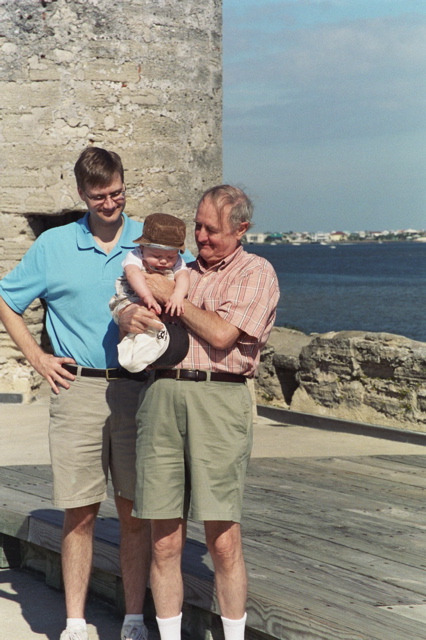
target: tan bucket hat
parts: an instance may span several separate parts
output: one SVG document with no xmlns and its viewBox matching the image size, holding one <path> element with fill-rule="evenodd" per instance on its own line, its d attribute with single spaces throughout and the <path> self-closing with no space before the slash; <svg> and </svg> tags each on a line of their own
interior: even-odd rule
<svg viewBox="0 0 426 640">
<path fill-rule="evenodd" d="M 146 246 L 168 250 L 174 250 L 185 251 L 185 245 L 186 227 L 184 222 L 175 216 L 163 213 L 153 213 L 146 217 L 144 222 L 142 235 L 133 242 Z"/>
</svg>

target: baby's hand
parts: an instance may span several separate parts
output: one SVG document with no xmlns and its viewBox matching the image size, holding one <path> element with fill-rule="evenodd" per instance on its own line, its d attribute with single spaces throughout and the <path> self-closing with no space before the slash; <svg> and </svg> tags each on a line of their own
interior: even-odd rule
<svg viewBox="0 0 426 640">
<path fill-rule="evenodd" d="M 147 295 L 142 298 L 142 300 L 147 307 L 148 309 L 152 309 L 153 310 L 159 315 L 162 313 L 162 309 L 155 299 L 152 295 Z"/>
<path fill-rule="evenodd" d="M 171 315 L 175 315 L 179 316 L 184 314 L 184 297 L 178 294 L 173 293 L 170 297 L 165 306 L 165 311 Z"/>
</svg>

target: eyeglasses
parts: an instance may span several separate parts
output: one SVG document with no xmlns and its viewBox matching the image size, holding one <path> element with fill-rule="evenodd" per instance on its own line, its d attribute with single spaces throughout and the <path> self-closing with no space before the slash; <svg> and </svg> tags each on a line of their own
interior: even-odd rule
<svg viewBox="0 0 426 640">
<path fill-rule="evenodd" d="M 124 185 L 123 188 L 117 191 L 108 194 L 102 195 L 96 195 L 92 196 L 88 194 L 83 190 L 83 194 L 84 193 L 88 199 L 94 202 L 99 205 L 103 204 L 109 196 L 114 202 L 119 202 L 125 199 L 126 189 Z"/>
</svg>

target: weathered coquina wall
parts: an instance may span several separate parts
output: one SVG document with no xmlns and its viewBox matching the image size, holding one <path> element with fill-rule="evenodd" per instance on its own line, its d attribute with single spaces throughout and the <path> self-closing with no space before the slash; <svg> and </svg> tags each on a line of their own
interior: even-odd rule
<svg viewBox="0 0 426 640">
<path fill-rule="evenodd" d="M 337 332 L 310 336 L 285 328 L 274 328 L 269 342 L 263 353 L 257 386 L 258 401 L 273 404 L 302 412 L 417 431 L 426 431 L 426 344 L 393 334 L 355 331 Z"/>
<path fill-rule="evenodd" d="M 14 0 L 0 3 L 0 187 L 2 195 L 0 206 L 0 278 L 14 266 L 36 237 L 56 216 L 83 211 L 75 187 L 73 167 L 80 152 L 89 144 L 116 150 L 123 158 L 128 196 L 126 213 L 140 219 L 155 211 L 174 213 L 190 223 L 200 192 L 221 180 L 221 0 L 124 0 L 114 3 L 109 0 Z M 0 392 L 15 391 L 28 395 L 36 379 L 3 331 L 0 335 Z M 43 315 L 41 305 L 36 302 L 27 314 L 32 331 L 39 339 Z"/>
</svg>

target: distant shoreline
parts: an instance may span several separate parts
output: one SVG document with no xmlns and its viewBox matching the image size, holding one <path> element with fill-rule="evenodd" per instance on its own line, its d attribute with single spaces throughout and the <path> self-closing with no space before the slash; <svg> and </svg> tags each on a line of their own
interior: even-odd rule
<svg viewBox="0 0 426 640">
<path fill-rule="evenodd" d="M 426 237 L 419 239 L 404 239 L 387 240 L 383 239 L 377 240 L 373 239 L 363 240 L 358 240 L 327 242 L 307 241 L 285 242 L 278 241 L 266 242 L 244 242 L 243 245 L 279 246 L 298 246 L 307 245 L 334 246 L 361 244 L 388 244 L 407 243 L 426 244 Z"/>
</svg>

